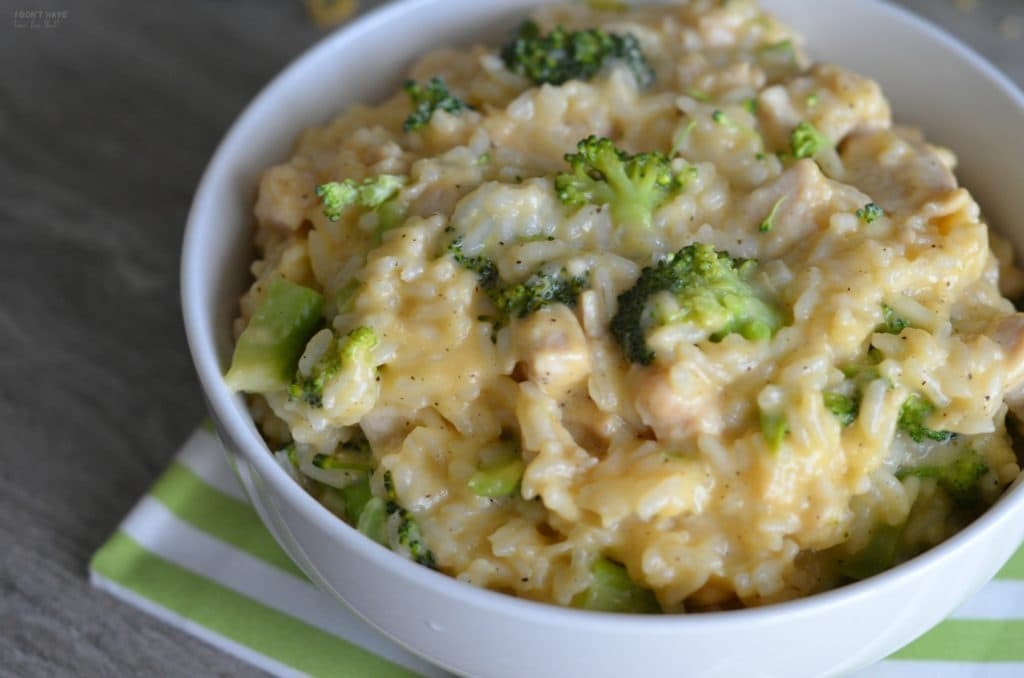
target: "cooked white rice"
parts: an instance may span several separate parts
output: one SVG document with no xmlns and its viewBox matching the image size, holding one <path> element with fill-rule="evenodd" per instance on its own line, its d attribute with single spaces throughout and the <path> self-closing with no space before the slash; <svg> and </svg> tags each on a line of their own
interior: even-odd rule
<svg viewBox="0 0 1024 678">
<path fill-rule="evenodd" d="M 1003 421 L 1024 373 L 1024 326 L 1005 295 L 1021 291 L 1009 246 L 989 233 L 975 201 L 954 179 L 952 153 L 927 144 L 915 130 L 893 125 L 888 103 L 875 82 L 834 65 L 799 63 L 772 74 L 758 62 L 758 47 L 800 38 L 748 2 L 695 0 L 674 6 L 605 13 L 580 6 L 544 8 L 534 17 L 543 29 L 596 27 L 636 36 L 658 75 L 653 87 L 640 91 L 627 67 L 615 64 L 590 81 L 536 87 L 506 69 L 494 48 L 442 49 L 423 56 L 409 74 L 421 82 L 437 75 L 474 109 L 455 115 L 438 111 L 420 132 L 402 131 L 411 106 L 404 91 L 380 105 L 354 106 L 326 125 L 303 132 L 290 159 L 265 171 L 256 203 L 256 281 L 241 301 L 240 332 L 273 278 L 282 276 L 325 293 L 329 329 L 339 336 L 358 326 L 375 330 L 374 368 L 355 372 L 321 409 L 290 398 L 284 391 L 253 398 L 253 413 L 274 449 L 294 440 L 305 484 L 334 509 L 322 490 L 348 483 L 355 474 L 323 474 L 307 460 L 363 432 L 372 447 L 375 491 L 390 470 L 399 503 L 415 515 L 440 569 L 463 582 L 565 606 L 591 583 L 591 563 L 602 554 L 617 561 L 670 612 L 755 605 L 806 595 L 842 582 L 840 562 L 868 545 L 880 525 L 900 526 L 904 558 L 944 540 L 995 498 L 1021 472 Z M 620 294 L 633 285 L 642 267 L 695 241 L 760 263 L 759 282 L 774 293 L 788 320 L 770 340 L 752 342 L 735 333 L 713 343 L 684 323 L 662 327 L 648 338 L 658 358 L 649 366 L 628 363 L 608 329 Z M 606 135 L 627 151 L 673 151 L 698 169 L 681 194 L 658 209 L 648 232 L 618 228 L 606 208 L 562 206 L 551 181 L 580 138 Z M 493 309 L 474 274 L 456 263 L 446 248 L 458 236 L 466 254 L 492 257 L 504 281 L 521 281 L 545 263 L 591 274 L 576 309 L 552 305 L 493 332 Z M 409 177 L 400 194 L 409 216 L 374 242 L 375 212 L 349 208 L 335 223 L 325 218 L 314 188 L 321 183 L 386 173 Z M 483 452 L 504 436 L 517 439 L 526 467 L 518 495 L 498 500 L 477 496 L 466 486 Z M 980 484 L 981 505 L 961 511 L 934 479 L 899 470 L 948 463 L 972 449 L 988 469 Z M 843 366 L 862 363 L 872 346 L 882 353 L 877 379 L 864 386 L 858 418 L 845 428 L 823 403 L 822 393 L 843 383 Z M 916 441 L 896 429 L 902 403 L 914 393 L 935 403 L 928 427 L 958 433 L 950 442 Z M 800 121 L 810 122 L 837 148 L 799 161 L 779 156 Z M 781 413 L 788 431 L 775 450 L 757 422 L 759 411 Z M 910 323 L 898 334 L 877 333 L 884 303 Z M 351 308 L 340 313 L 330 301 L 354 279 L 360 290 Z M 868 225 L 854 213 L 873 201 L 885 215 Z M 757 226 L 783 196 L 770 233 Z M 736 125 L 718 124 L 713 112 L 722 110 Z"/>
</svg>

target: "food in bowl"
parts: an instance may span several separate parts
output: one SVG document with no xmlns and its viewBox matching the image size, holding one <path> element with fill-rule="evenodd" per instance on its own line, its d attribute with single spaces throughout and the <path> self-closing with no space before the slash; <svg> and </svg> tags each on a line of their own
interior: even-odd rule
<svg viewBox="0 0 1024 678">
<path fill-rule="evenodd" d="M 803 596 L 880 572 L 946 539 L 990 505 L 1021 471 L 1004 421 L 1024 382 L 1024 320 L 1007 300 L 1023 287 L 1008 244 L 989 232 L 973 199 L 955 180 L 953 154 L 892 123 L 888 104 L 875 82 L 834 65 L 808 65 L 797 36 L 748 1 L 613 10 L 576 5 L 541 9 L 502 48 L 438 49 L 414 64 L 406 87 L 382 105 L 353 107 L 325 126 L 305 131 L 289 160 L 264 172 L 256 202 L 254 283 L 243 297 L 228 385 L 251 394 L 252 413 L 281 464 L 325 506 L 371 538 L 429 567 L 482 587 L 555 604 L 624 612 L 680 612 L 754 606 Z"/>
</svg>

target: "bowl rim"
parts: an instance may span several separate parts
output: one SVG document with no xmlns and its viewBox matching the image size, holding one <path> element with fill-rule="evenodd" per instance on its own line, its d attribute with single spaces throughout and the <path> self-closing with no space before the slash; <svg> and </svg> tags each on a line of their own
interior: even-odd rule
<svg viewBox="0 0 1024 678">
<path fill-rule="evenodd" d="M 241 396 L 230 392 L 224 384 L 212 328 L 204 319 L 212 313 L 205 300 L 211 278 L 201 265 L 206 216 L 221 198 L 231 158 L 275 97 L 278 89 L 343 44 L 361 34 L 374 31 L 404 12 L 421 12 L 444 0 L 395 0 L 379 6 L 318 40 L 273 77 L 237 116 L 212 155 L 198 183 L 188 215 L 182 248 L 180 272 L 182 308 L 188 346 L 207 404 L 218 423 L 218 430 L 288 505 L 346 549 L 350 549 L 382 571 L 460 603 L 480 608 L 500 608 L 524 621 L 534 620 L 583 628 L 645 633 L 680 632 L 697 625 L 704 631 L 720 626 L 772 624 L 778 616 L 812 616 L 825 608 L 848 605 L 911 578 L 924 577 L 944 560 L 971 548 L 974 543 L 1011 521 L 1024 503 L 1024 472 L 985 513 L 948 539 L 909 560 L 872 577 L 801 598 L 756 607 L 691 614 L 642 615 L 581 610 L 521 598 L 477 587 L 417 564 L 369 540 L 319 503 L 285 472 L 258 433 Z M 1024 111 L 1024 94 L 1005 74 L 970 47 L 936 25 L 905 8 L 880 0 L 861 0 L 940 44 L 979 72 Z"/>
</svg>

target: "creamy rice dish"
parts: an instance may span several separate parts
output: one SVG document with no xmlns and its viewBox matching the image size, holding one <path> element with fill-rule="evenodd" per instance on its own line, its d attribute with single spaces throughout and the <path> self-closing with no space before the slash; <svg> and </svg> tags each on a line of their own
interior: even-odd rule
<svg viewBox="0 0 1024 678">
<path fill-rule="evenodd" d="M 544 7 L 499 45 L 431 51 L 412 66 L 406 86 L 380 105 L 358 105 L 300 136 L 290 159 L 263 172 L 255 205 L 255 280 L 241 300 L 237 346 L 226 382 L 249 395 L 254 418 L 282 466 L 328 509 L 383 546 L 473 585 L 548 603 L 608 611 L 673 613 L 753 606 L 800 597 L 883 571 L 950 537 L 993 503 L 1020 472 L 1006 417 L 1024 402 L 1024 319 L 1011 302 L 1023 289 L 1008 243 L 989 231 L 978 205 L 954 177 L 955 156 L 896 124 L 878 84 L 843 67 L 809 61 L 799 37 L 751 2 L 694 0 L 667 6 L 622 9 L 611 2 Z"/>
</svg>

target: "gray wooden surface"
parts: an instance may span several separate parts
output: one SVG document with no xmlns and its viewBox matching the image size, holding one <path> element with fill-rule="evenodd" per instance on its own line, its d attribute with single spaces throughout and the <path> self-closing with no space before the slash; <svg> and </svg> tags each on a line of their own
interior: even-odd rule
<svg viewBox="0 0 1024 678">
<path fill-rule="evenodd" d="M 191 368 L 179 316 L 177 270 L 182 228 L 194 186 L 219 137 L 253 94 L 288 61 L 320 36 L 297 1 L 119 2 L 115 0 L 0 0 L 0 285 L 0 560 L 0 674 L 24 676 L 83 675 L 240 675 L 253 673 L 247 666 L 92 589 L 86 579 L 87 560 L 152 482 L 204 412 Z M 985 54 L 1019 83 L 1024 83 L 1024 38 L 1019 37 L 1024 6 L 1019 0 L 979 0 L 971 13 L 957 8 L 952 0 L 906 0 L 902 3 L 943 24 Z M 50 21 L 21 14 L 37 8 L 63 13 Z"/>
</svg>

